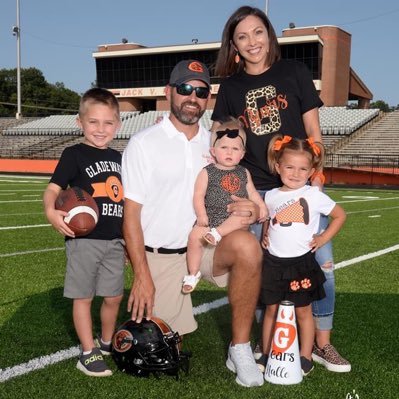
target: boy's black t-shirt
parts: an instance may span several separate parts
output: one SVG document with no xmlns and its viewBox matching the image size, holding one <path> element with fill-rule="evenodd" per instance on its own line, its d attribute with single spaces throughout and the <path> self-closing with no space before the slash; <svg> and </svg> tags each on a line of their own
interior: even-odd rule
<svg viewBox="0 0 399 399">
<path fill-rule="evenodd" d="M 246 152 L 241 164 L 250 171 L 256 188 L 260 190 L 267 190 L 281 185 L 278 176 L 271 174 L 267 164 L 267 150 L 270 139 L 277 133 L 299 138 L 307 138 L 302 118 L 303 114 L 312 109 L 323 105 L 315 88 L 310 71 L 303 63 L 291 60 L 280 60 L 272 65 L 267 71 L 259 75 L 250 75 L 243 71 L 224 79 L 220 86 L 212 117 L 213 121 L 223 121 L 232 116 L 240 120 L 243 124 L 247 135 Z"/>
<path fill-rule="evenodd" d="M 95 200 L 98 206 L 100 215 L 98 222 L 94 230 L 83 238 L 109 240 L 118 238 L 122 238 L 123 202 L 123 190 L 121 180 L 121 154 L 117 151 L 110 148 L 104 149 L 100 149 L 82 143 L 66 148 L 63 152 L 58 163 L 50 182 L 58 185 L 63 189 L 69 187 L 77 186 L 88 192 Z"/>
</svg>

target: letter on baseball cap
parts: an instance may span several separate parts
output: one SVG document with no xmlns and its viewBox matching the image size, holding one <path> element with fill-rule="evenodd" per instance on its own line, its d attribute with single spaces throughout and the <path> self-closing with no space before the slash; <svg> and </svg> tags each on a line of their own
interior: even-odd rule
<svg viewBox="0 0 399 399">
<path fill-rule="evenodd" d="M 200 80 L 207 84 L 208 87 L 210 87 L 210 77 L 208 69 L 204 64 L 198 61 L 194 60 L 183 60 L 176 65 L 172 71 L 169 82 L 169 86 L 177 86 L 188 81 L 193 80 Z"/>
</svg>

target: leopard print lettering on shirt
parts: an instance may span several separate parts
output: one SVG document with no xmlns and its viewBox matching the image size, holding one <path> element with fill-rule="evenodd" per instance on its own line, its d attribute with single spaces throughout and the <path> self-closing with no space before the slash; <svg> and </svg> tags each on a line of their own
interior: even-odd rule
<svg viewBox="0 0 399 399">
<path fill-rule="evenodd" d="M 270 105 L 265 105 L 261 110 L 258 106 L 258 99 L 261 98 L 266 100 L 270 100 L 276 97 L 276 87 L 268 85 L 268 86 L 248 91 L 246 95 L 246 108 L 251 130 L 254 134 L 259 135 L 269 134 L 278 131 L 282 125 L 278 108 L 271 103 Z M 267 116 L 270 122 L 262 124 L 261 120 Z"/>
</svg>

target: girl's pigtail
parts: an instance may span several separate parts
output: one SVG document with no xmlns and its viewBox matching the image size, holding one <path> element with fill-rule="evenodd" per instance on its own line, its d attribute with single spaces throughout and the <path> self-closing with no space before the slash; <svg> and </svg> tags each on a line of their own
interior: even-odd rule
<svg viewBox="0 0 399 399">
<path fill-rule="evenodd" d="M 325 150 L 323 144 L 319 142 L 315 142 L 313 138 L 309 137 L 306 141 L 310 148 L 311 152 L 313 156 L 313 166 L 316 170 L 317 171 L 322 169 L 323 168 L 324 160 L 324 156 Z"/>
<path fill-rule="evenodd" d="M 267 157 L 269 169 L 272 174 L 277 174 L 277 169 L 276 171 L 275 165 L 278 161 L 281 156 L 284 146 L 292 140 L 293 137 L 280 135 L 273 136 L 269 143 L 267 154 Z"/>
</svg>

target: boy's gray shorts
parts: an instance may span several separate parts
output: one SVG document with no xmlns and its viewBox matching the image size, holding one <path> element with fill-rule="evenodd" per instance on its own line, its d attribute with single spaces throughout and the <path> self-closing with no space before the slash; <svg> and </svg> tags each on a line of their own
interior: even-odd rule
<svg viewBox="0 0 399 399">
<path fill-rule="evenodd" d="M 118 296 L 123 294 L 124 284 L 124 270 L 125 264 L 124 239 L 102 240 L 80 238 L 66 241 L 66 249 L 67 263 L 64 290 L 64 296 L 68 298 L 91 298 L 95 296 L 110 297 Z"/>
</svg>

